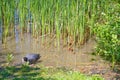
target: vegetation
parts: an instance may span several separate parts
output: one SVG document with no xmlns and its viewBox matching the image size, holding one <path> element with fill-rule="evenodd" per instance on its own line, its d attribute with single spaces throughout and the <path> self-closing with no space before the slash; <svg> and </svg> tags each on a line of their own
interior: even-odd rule
<svg viewBox="0 0 120 80">
<path fill-rule="evenodd" d="M 33 36 L 36 36 L 50 34 L 54 34 L 56 38 L 57 45 L 59 46 L 59 42 L 61 37 L 63 38 L 65 44 L 66 43 L 71 41 L 71 38 L 73 42 L 71 43 L 79 45 L 84 43 L 88 40 L 92 33 L 92 30 L 95 25 L 95 23 L 99 22 L 99 20 L 102 20 L 102 22 L 104 18 L 102 17 L 101 19 L 101 13 L 108 13 L 109 11 L 109 6 L 108 6 L 110 2 L 114 2 L 110 0 L 82 0 L 84 1 L 78 0 L 44 0 L 46 1 L 40 0 L 10 0 L 12 1 L 5 0 L 1 0 L 0 5 L 1 8 L 0 13 L 0 18 L 2 19 L 3 27 L 6 29 L 2 32 L 5 32 L 3 38 L 4 39 L 5 39 L 7 35 L 11 25 L 13 26 L 14 22 L 15 18 L 14 17 L 14 13 L 17 9 L 18 13 L 17 13 L 19 16 L 19 24 L 21 31 L 21 33 L 28 30 L 29 31 L 28 27 L 29 27 L 33 28 L 32 29 Z M 5 43 L 5 40 L 3 40 L 3 43 Z M 44 42 L 44 36 L 42 39 L 43 39 Z M 13 28 L 15 27 L 11 27 Z M 15 29 L 11 29 L 13 30 Z M 30 25 L 31 23 L 31 26 Z"/>
<path fill-rule="evenodd" d="M 13 54 L 9 53 L 8 52 L 6 59 L 8 66 L 11 62 L 12 63 L 14 57 Z"/>
<path fill-rule="evenodd" d="M 34 68 L 28 66 L 22 65 L 23 66 L 16 68 L 18 67 L 6 67 L 0 71 L 0 79 L 9 80 L 25 80 L 23 79 L 28 80 L 104 80 L 104 79 L 97 75 L 87 76 L 84 75 L 78 72 L 65 69 L 66 68 L 56 68 L 58 69 L 50 68 L 46 68 L 42 67 Z"/>
<path fill-rule="evenodd" d="M 113 3 L 112 3 L 108 5 L 110 6 L 108 7 L 109 11 L 108 13 L 102 13 L 102 17 L 104 17 L 104 24 L 103 22 L 99 24 L 96 24 L 96 26 L 93 30 L 96 36 L 97 44 L 96 51 L 97 49 L 97 54 L 101 55 L 102 56 L 106 59 L 113 62 L 111 63 L 114 65 L 112 65 L 114 68 L 115 63 L 119 63 L 120 59 L 120 52 L 119 54 L 120 50 L 120 14 L 119 16 L 120 12 L 120 3 L 116 3 L 114 6 Z M 113 6 L 111 6 L 112 4 Z"/>
<path fill-rule="evenodd" d="M 18 26 L 20 31 L 21 31 L 21 36 L 25 32 L 29 32 L 31 28 L 31 32 L 35 37 L 42 36 L 42 41 L 44 41 L 44 36 L 50 35 L 48 36 L 54 36 L 56 40 L 55 44 L 59 47 L 61 38 L 64 40 L 64 44 L 71 44 L 80 46 L 80 45 L 85 43 L 90 37 L 95 36 L 96 38 L 97 44 L 96 48 L 97 54 L 98 54 L 111 61 L 114 67 L 115 63 L 118 63 L 120 60 L 120 0 L 0 0 L 0 22 L 2 25 L 2 43 L 6 44 L 7 40 L 7 37 L 10 36 L 11 32 L 14 32 L 15 21 L 16 21 L 15 15 L 17 14 L 19 18 L 19 22 Z M 77 72 L 70 72 L 64 73 L 62 72 L 54 74 L 52 76 L 46 72 L 42 71 L 44 72 L 40 72 L 39 75 L 43 74 L 50 79 L 62 80 L 62 78 L 69 79 L 72 77 L 72 79 L 80 77 L 93 79 L 93 77 L 84 76 Z M 3 75 L 5 74 L 8 75 L 15 75 L 5 68 L 6 69 L 2 72 L 0 74 L 6 78 L 9 78 Z M 8 62 L 9 64 L 12 60 L 12 55 L 8 55 Z M 44 80 L 44 76 L 39 77 Z M 15 10 L 16 11 L 18 12 L 15 14 Z M 64 77 L 63 73 L 64 74 L 66 75 Z M 23 78 L 23 75 L 20 76 Z M 57 77 L 59 76 L 60 78 Z"/>
</svg>

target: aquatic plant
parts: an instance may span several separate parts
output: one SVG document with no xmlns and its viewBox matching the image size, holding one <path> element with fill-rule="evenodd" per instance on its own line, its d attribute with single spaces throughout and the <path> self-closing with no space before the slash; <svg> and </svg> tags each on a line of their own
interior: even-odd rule
<svg viewBox="0 0 120 80">
<path fill-rule="evenodd" d="M 14 0 L 9 1 L 7 0 L 0 0 L 0 18 L 2 21 L 2 43 L 6 43 L 7 39 L 6 41 L 6 38 L 8 35 L 10 31 L 10 28 L 13 23 L 14 19 L 14 9 L 15 5 L 14 4 Z"/>
<path fill-rule="evenodd" d="M 15 10 L 18 10 L 19 14 L 20 26 L 21 32 L 22 33 L 27 30 L 29 30 L 28 27 L 31 27 L 32 29 L 33 36 L 36 36 L 50 34 L 54 34 L 56 37 L 56 43 L 59 47 L 61 37 L 63 38 L 64 42 L 65 43 L 70 42 L 72 38 L 73 40 L 73 44 L 74 44 L 78 45 L 83 44 L 88 40 L 92 33 L 92 31 L 91 31 L 94 26 L 95 23 L 100 19 L 102 19 L 98 16 L 102 13 L 100 12 L 108 11 L 108 9 L 107 5 L 108 5 L 110 1 L 108 0 L 107 1 L 101 0 L 82 0 L 84 1 L 76 0 L 44 0 L 46 1 L 40 0 L 13 0 L 9 1 L 5 0 L 1 0 L 0 6 L 1 8 L 0 15 L 4 24 L 5 27 L 6 25 L 4 32 L 8 33 L 9 29 L 7 26 L 11 23 L 14 18 L 13 19 L 14 14 L 13 16 Z M 43 42 L 44 41 L 44 37 L 42 37 Z M 9 12 L 9 16 L 8 14 Z M 6 8 L 8 9 L 5 9 Z M 5 22 L 6 21 L 8 22 Z M 30 24 L 32 25 L 29 25 Z"/>
<path fill-rule="evenodd" d="M 12 55 L 14 54 L 8 53 L 6 57 L 7 64 L 10 65 L 13 60 L 14 56 Z"/>
</svg>

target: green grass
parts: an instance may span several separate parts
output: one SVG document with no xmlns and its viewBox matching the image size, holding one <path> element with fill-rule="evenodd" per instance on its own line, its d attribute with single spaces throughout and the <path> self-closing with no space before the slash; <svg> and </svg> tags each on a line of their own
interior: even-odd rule
<svg viewBox="0 0 120 80">
<path fill-rule="evenodd" d="M 6 67 L 2 69 L 1 68 L 0 75 L 0 80 L 2 79 L 3 80 L 105 80 L 99 76 L 99 75 L 87 76 L 83 74 L 82 74 L 79 72 L 70 70 L 63 68 L 46 68 L 41 66 L 41 67 L 34 68 L 27 66 L 24 65 L 20 67 Z"/>
</svg>

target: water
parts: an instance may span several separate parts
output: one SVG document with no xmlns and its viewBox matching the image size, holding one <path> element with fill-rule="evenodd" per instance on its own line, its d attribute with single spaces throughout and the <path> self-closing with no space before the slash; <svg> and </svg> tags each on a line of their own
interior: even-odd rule
<svg viewBox="0 0 120 80">
<path fill-rule="evenodd" d="M 0 40 L 2 40 L 2 27 L 0 25 Z"/>
<path fill-rule="evenodd" d="M 67 49 L 67 47 L 63 47 L 63 46 L 61 43 L 60 48 L 59 50 L 54 44 L 54 40 L 53 42 L 49 47 L 47 44 L 50 40 L 51 42 L 51 38 L 45 38 L 45 42 L 43 45 L 41 37 L 35 38 L 34 39 L 30 33 L 26 33 L 22 35 L 21 37 L 19 33 L 15 33 L 17 34 L 15 38 L 16 39 L 12 39 L 7 42 L 7 45 L 6 49 L 2 49 L 0 52 L 1 53 L 5 52 L 5 53 L 9 52 L 9 51 L 13 53 L 15 57 L 15 61 L 14 63 L 18 62 L 19 64 L 21 61 L 22 57 L 26 55 L 28 53 L 37 53 L 41 55 L 42 57 L 41 56 L 42 64 L 43 64 L 47 66 L 68 66 L 75 67 L 76 65 L 78 66 L 85 63 L 89 63 L 90 59 L 95 57 L 90 55 L 91 54 L 86 54 L 87 52 L 91 52 L 93 47 L 91 47 L 95 44 L 93 42 L 89 42 L 89 44 L 84 46 L 83 48 L 79 50 L 80 49 L 74 49 L 74 51 L 72 52 Z M 63 42 L 61 41 L 62 44 Z"/>
<path fill-rule="evenodd" d="M 0 18 L 0 40 L 2 40 L 2 22 Z"/>
</svg>

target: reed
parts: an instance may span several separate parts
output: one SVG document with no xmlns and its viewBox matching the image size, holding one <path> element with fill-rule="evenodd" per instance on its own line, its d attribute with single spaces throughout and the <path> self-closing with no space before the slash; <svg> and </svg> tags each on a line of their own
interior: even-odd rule
<svg viewBox="0 0 120 80">
<path fill-rule="evenodd" d="M 100 22 L 101 17 L 98 16 L 102 13 L 109 13 L 109 8 L 108 6 L 110 2 L 110 0 L 81 0 L 40 0 L 9 0 L 11 1 L 5 0 L 0 0 L 0 8 L 1 6 L 0 13 L 0 18 L 2 18 L 2 23 L 3 21 L 4 26 L 8 26 L 3 28 L 5 28 L 5 32 L 3 33 L 6 36 L 9 30 L 9 28 L 8 27 L 12 20 L 14 15 L 13 15 L 15 8 L 18 9 L 19 13 L 20 23 L 21 33 L 22 33 L 28 29 L 27 25 L 30 21 L 32 23 L 31 28 L 32 26 L 32 30 L 33 36 L 37 35 L 36 36 L 48 34 L 53 34 L 56 36 L 57 44 L 59 47 L 61 37 L 63 38 L 64 42 L 65 43 L 70 42 L 72 37 L 73 42 L 71 43 L 79 45 L 82 44 L 83 44 L 90 38 L 92 34 L 92 30 L 96 23 Z M 31 14 L 31 18 L 27 15 Z M 42 41 L 44 41 L 44 37 L 42 37 Z M 104 19 L 103 17 L 102 19 Z"/>
<path fill-rule="evenodd" d="M 13 3 L 15 2 L 13 0 L 11 1 L 4 0 L 0 0 L 0 9 L 1 7 L 0 12 L 0 18 L 2 21 L 2 43 L 6 44 L 5 43 L 7 42 L 6 37 L 9 35 L 7 34 L 11 34 L 9 32 L 10 26 L 13 22 L 14 17 L 13 19 L 14 15 L 14 9 L 15 5 Z"/>
</svg>

